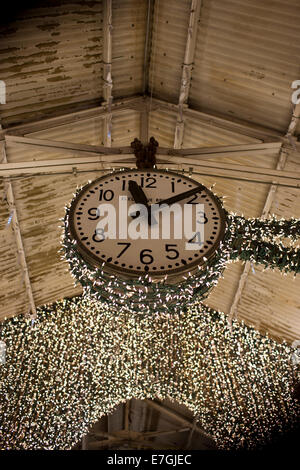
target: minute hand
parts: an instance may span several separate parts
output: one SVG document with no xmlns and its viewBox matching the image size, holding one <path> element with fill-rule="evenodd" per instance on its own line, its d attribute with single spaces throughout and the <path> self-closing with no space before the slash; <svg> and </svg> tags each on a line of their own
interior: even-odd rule
<svg viewBox="0 0 300 470">
<path fill-rule="evenodd" d="M 160 206 L 164 204 L 165 204 L 169 205 L 177 202 L 196 194 L 202 191 L 203 187 L 202 185 L 199 186 L 193 189 L 187 191 L 183 193 L 181 193 L 156 203 L 157 204 Z M 150 208 L 152 206 L 151 204 Z"/>
</svg>

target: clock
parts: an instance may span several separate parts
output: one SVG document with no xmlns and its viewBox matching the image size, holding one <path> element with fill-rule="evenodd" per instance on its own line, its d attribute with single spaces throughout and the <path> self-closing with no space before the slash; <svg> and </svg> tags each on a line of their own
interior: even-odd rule
<svg viewBox="0 0 300 470">
<path fill-rule="evenodd" d="M 224 236 L 226 215 L 219 200 L 211 191 L 193 179 L 181 173 L 159 169 L 134 169 L 110 173 L 95 180 L 84 187 L 71 203 L 69 215 L 69 234 L 82 258 L 90 265 L 101 268 L 106 272 L 124 279 L 136 279 L 147 273 L 152 279 L 168 278 L 170 282 L 177 282 L 188 273 L 195 271 L 213 256 Z"/>
</svg>

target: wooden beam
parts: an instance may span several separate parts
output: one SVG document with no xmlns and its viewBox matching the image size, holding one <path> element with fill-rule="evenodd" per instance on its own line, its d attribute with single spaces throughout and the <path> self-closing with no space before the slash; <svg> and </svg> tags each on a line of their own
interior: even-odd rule
<svg viewBox="0 0 300 470">
<path fill-rule="evenodd" d="M 190 428 L 194 428 L 194 431 L 202 435 L 202 436 L 211 440 L 213 439 L 212 437 L 198 426 L 191 422 L 186 418 L 183 417 L 174 411 L 164 406 L 163 406 L 155 401 L 149 400 L 147 399 L 146 401 L 148 405 L 152 407 L 158 411 L 163 414 L 165 414 L 181 423 L 182 424 Z"/>
<path fill-rule="evenodd" d="M 140 114 L 140 139 L 143 144 L 147 144 L 149 140 L 149 113 L 148 108 L 146 105 L 145 108 Z"/>
<path fill-rule="evenodd" d="M 219 157 L 239 157 L 247 155 L 255 156 L 263 154 L 274 154 L 282 145 L 281 141 L 269 143 L 250 144 L 227 146 L 183 149 L 173 149 L 158 147 L 157 156 L 165 155 L 170 156 L 181 156 L 186 157 L 191 156 L 200 159 L 205 159 Z M 60 150 L 66 152 L 86 154 L 90 153 L 95 154 L 123 154 L 134 153 L 131 146 L 114 147 L 74 143 L 42 139 L 31 137 L 27 137 L 11 135 L 5 135 L 5 142 L 10 146 L 23 145 L 27 145 L 41 149 L 49 149 Z M 143 111 L 140 116 L 145 118 L 144 132 L 140 131 L 146 143 L 148 140 L 148 111 Z"/>
<path fill-rule="evenodd" d="M 250 272 L 251 266 L 251 262 L 247 261 L 244 266 L 243 272 L 241 275 L 237 289 L 235 293 L 233 301 L 231 305 L 228 317 L 229 324 L 231 325 L 233 319 L 237 318 L 237 312 L 238 306 Z M 267 218 L 270 211 L 271 206 L 275 198 L 277 186 L 272 184 L 268 192 L 268 193 L 261 216 L 262 219 Z M 287 154 L 283 149 L 280 153 L 277 164 L 276 169 L 283 171 L 287 158 Z"/>
<path fill-rule="evenodd" d="M 275 142 L 246 144 L 234 145 L 227 146 L 207 147 L 191 148 L 175 149 L 160 147 L 158 147 L 157 154 L 160 155 L 188 156 L 195 155 L 204 155 L 205 153 L 205 158 L 207 158 L 211 155 L 212 157 L 225 156 L 228 152 L 230 157 L 235 155 L 240 157 L 241 156 L 248 152 L 256 152 L 260 156 L 262 152 L 267 153 L 273 153 L 277 150 L 279 151 L 282 145 L 282 141 L 278 139 L 273 141 Z"/>
<path fill-rule="evenodd" d="M 42 160 L 0 164 L 0 177 L 15 177 L 28 175 L 57 174 L 79 171 L 108 171 L 114 168 L 122 168 L 127 167 L 132 169 L 135 165 L 135 160 L 131 154 L 116 155 L 104 155 L 84 157 L 78 157 L 70 159 L 62 159 Z M 170 163 L 174 163 L 173 169 L 178 171 L 177 165 L 180 164 L 183 169 L 189 169 L 192 163 L 196 168 L 193 174 L 205 175 L 248 182 L 256 182 L 264 184 L 268 184 L 273 183 L 276 179 L 276 185 L 296 188 L 300 188 L 300 173 L 292 172 L 287 172 L 262 168 L 257 172 L 255 168 L 238 165 L 232 165 L 222 164 L 222 166 L 213 165 L 209 162 L 201 163 L 193 159 L 185 159 L 177 157 L 164 157 L 163 159 L 157 158 L 157 162 L 159 167 L 171 169 Z"/>
<path fill-rule="evenodd" d="M 141 433 L 141 434 L 143 437 L 152 438 L 159 436 L 172 435 L 170 434 L 186 432 L 190 430 L 190 428 L 189 427 L 185 427 L 183 428 L 176 428 L 171 430 L 161 431 L 146 431 Z"/>
<path fill-rule="evenodd" d="M 103 74 L 104 87 L 103 91 L 105 102 L 108 107 L 108 113 L 104 119 L 103 126 L 103 140 L 105 146 L 111 146 L 112 122 L 112 103 L 113 99 L 112 92 L 113 85 L 112 76 L 112 0 L 104 0 L 103 4 Z"/>
<path fill-rule="evenodd" d="M 110 113 L 123 113 L 130 109 L 134 109 L 138 111 L 144 106 L 144 99 L 139 95 L 128 98 L 117 99 L 111 106 L 111 110 L 109 110 L 108 104 L 104 103 L 101 106 L 93 107 L 80 111 L 74 112 L 68 112 L 63 115 L 31 122 L 24 124 L 9 127 L 9 128 L 0 130 L 0 140 L 3 140 L 5 135 L 9 134 L 20 135 L 30 134 L 53 128 L 58 127 L 96 118 L 103 118 Z"/>
<path fill-rule="evenodd" d="M 148 90 L 149 78 L 150 56 L 151 51 L 152 33 L 153 20 L 154 2 L 156 0 L 148 0 L 147 10 L 146 29 L 145 39 L 144 52 L 143 76 L 143 80 L 142 91 L 143 95 L 145 96 Z"/>
<path fill-rule="evenodd" d="M 184 111 L 186 117 L 197 120 L 201 122 L 245 136 L 251 137 L 264 142 L 274 141 L 274 138 L 282 138 L 282 134 L 277 131 L 237 119 L 229 119 L 226 115 L 226 117 L 215 114 L 210 114 L 188 107 L 186 107 Z M 174 104 L 166 101 L 155 98 L 152 98 L 153 103 L 152 107 L 156 105 L 156 110 L 162 109 L 166 109 L 174 113 L 178 114 L 178 104 Z"/>
<path fill-rule="evenodd" d="M 262 181 L 272 183 L 275 179 L 283 183 L 286 182 L 287 184 L 292 182 L 300 187 L 300 172 L 284 171 L 276 169 L 264 168 L 260 168 L 249 166 L 214 162 L 198 160 L 197 155 L 193 155 L 193 158 L 168 156 L 157 157 L 157 162 L 170 162 L 176 164 L 186 164 L 196 166 L 198 170 L 202 172 L 202 174 L 213 174 L 217 176 L 246 176 L 255 178 Z"/>
<path fill-rule="evenodd" d="M 97 171 L 106 169 L 108 170 L 115 166 L 119 168 L 124 166 L 124 162 L 133 164 L 135 160 L 132 159 L 132 155 L 124 155 L 120 156 L 116 155 L 102 155 L 100 156 L 80 157 L 68 159 L 56 159 L 24 162 L 8 163 L 4 163 L 0 164 L 0 177 L 14 177 L 28 175 L 35 175 L 43 173 L 51 174 L 55 174 L 67 172 L 82 171 Z M 120 160 L 117 164 L 116 160 Z"/>
<path fill-rule="evenodd" d="M 292 115 L 290 121 L 286 135 L 286 137 L 292 136 L 295 134 L 296 128 L 300 115 L 300 103 L 296 104 L 293 107 Z"/>
<path fill-rule="evenodd" d="M 127 400 L 124 406 L 124 429 L 125 431 L 129 431 L 129 420 L 130 408 L 131 402 L 128 400 Z"/>
<path fill-rule="evenodd" d="M 175 129 L 174 144 L 174 148 L 181 148 L 183 143 L 184 127 L 184 121 L 183 116 L 184 108 L 187 104 L 191 81 L 192 70 L 195 52 L 198 24 L 200 15 L 202 0 L 191 0 L 189 22 L 187 36 L 184 59 L 182 66 L 182 72 L 181 81 L 178 104 L 178 109 L 177 120 Z"/>
<path fill-rule="evenodd" d="M 87 435 L 84 435 L 81 440 L 81 450 L 87 450 L 88 448 L 88 442 Z"/>
<path fill-rule="evenodd" d="M 116 439 L 111 439 L 94 442 L 89 442 L 89 450 L 95 450 L 102 449 L 107 447 L 116 446 L 120 446 L 124 447 L 125 445 L 132 449 L 133 448 L 136 450 L 142 447 L 146 447 L 150 449 L 161 450 L 179 450 L 178 448 L 171 445 L 165 444 L 161 444 L 145 440 L 133 440 L 126 438 L 114 438 Z"/>
<path fill-rule="evenodd" d="M 250 273 L 251 264 L 248 260 L 244 266 L 243 271 L 239 280 L 239 283 L 232 302 L 228 316 L 228 321 L 230 326 L 232 324 L 232 320 L 237 318 L 239 304 Z M 269 189 L 268 193 L 261 216 L 264 219 L 268 217 L 272 204 L 275 199 L 277 187 L 273 183 Z M 297 119 L 299 118 L 300 112 L 300 104 L 294 106 L 292 114 L 288 128 L 285 137 L 289 138 L 293 136 L 295 132 Z M 283 172 L 288 157 L 287 151 L 283 148 L 281 148 L 276 166 L 276 170 Z"/>
<path fill-rule="evenodd" d="M 187 442 L 185 448 L 185 449 L 189 449 L 191 445 L 192 439 L 195 429 L 196 423 L 197 423 L 197 419 L 195 418 L 194 417 L 193 424 L 192 428 L 190 428 L 190 431 L 188 435 Z"/>
<path fill-rule="evenodd" d="M 6 135 L 5 138 L 6 143 L 10 146 L 23 145 L 29 146 L 36 149 L 45 150 L 57 150 L 66 153 L 78 154 L 90 156 L 91 154 L 96 155 L 104 155 L 111 154 L 115 155 L 120 154 L 133 154 L 134 152 L 130 146 L 118 147 L 111 148 L 111 147 L 95 145 L 86 144 L 72 143 L 60 141 L 55 141 L 51 140 L 28 137 L 17 136 L 13 135 Z"/>
<path fill-rule="evenodd" d="M 8 179 L 5 183 L 5 192 L 10 214 L 12 227 L 14 232 L 17 248 L 17 253 L 18 253 L 25 285 L 26 292 L 31 312 L 30 315 L 24 315 L 34 319 L 36 316 L 36 308 L 31 285 L 25 253 L 21 232 L 18 217 L 13 188 L 11 181 Z M 2 161 L 4 161 L 7 165 L 7 159 L 6 154 L 5 145 L 2 146 L 3 157 Z"/>
</svg>

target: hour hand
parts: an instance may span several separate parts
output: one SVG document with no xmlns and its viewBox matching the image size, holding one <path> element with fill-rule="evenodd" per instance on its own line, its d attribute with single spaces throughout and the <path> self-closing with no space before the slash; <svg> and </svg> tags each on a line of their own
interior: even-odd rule
<svg viewBox="0 0 300 470">
<path fill-rule="evenodd" d="M 134 199 L 135 203 L 145 205 L 148 209 L 148 200 L 141 187 L 134 181 L 130 180 L 129 183 L 129 190 L 132 195 L 133 199 Z"/>
<path fill-rule="evenodd" d="M 148 224 L 151 225 L 151 223 L 156 223 L 156 220 L 151 215 L 151 210 L 148 204 L 148 200 L 145 194 L 140 186 L 134 181 L 130 180 L 129 183 L 129 190 L 136 204 L 142 204 L 146 207 L 148 214 Z"/>
</svg>

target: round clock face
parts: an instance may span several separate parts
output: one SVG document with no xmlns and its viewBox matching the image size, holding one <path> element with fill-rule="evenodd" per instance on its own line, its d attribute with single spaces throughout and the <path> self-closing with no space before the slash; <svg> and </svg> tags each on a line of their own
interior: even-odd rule
<svg viewBox="0 0 300 470">
<path fill-rule="evenodd" d="M 105 261 L 104 269 L 114 274 L 120 274 L 126 278 L 135 278 L 147 273 L 153 277 L 169 276 L 183 274 L 196 268 L 213 255 L 223 237 L 225 230 L 225 214 L 217 198 L 206 188 L 191 178 L 174 172 L 163 170 L 137 170 L 133 169 L 108 174 L 85 186 L 73 201 L 70 210 L 69 224 L 71 237 L 76 240 L 78 249 L 85 260 L 94 265 L 102 266 Z"/>
</svg>

